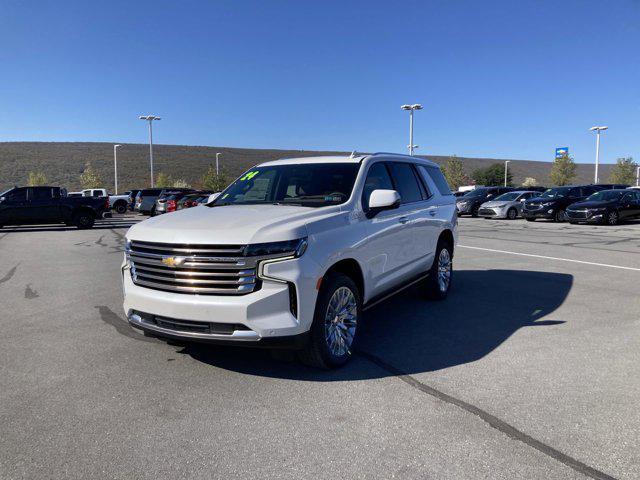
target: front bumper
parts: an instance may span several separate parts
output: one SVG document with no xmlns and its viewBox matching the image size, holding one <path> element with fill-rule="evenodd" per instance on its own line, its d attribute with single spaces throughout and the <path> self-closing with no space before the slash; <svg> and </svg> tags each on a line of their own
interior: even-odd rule
<svg viewBox="0 0 640 480">
<path fill-rule="evenodd" d="M 457 211 L 459 215 L 466 214 L 470 214 L 472 211 L 472 204 L 469 203 L 464 205 L 457 203 L 456 206 Z"/>
<path fill-rule="evenodd" d="M 257 346 L 284 346 L 299 343 L 302 335 L 309 331 L 313 318 L 317 293 L 316 286 L 319 268 L 307 254 L 299 258 L 263 264 L 260 289 L 245 295 L 201 295 L 177 293 L 155 290 L 134 284 L 126 260 L 122 270 L 123 275 L 124 311 L 131 325 L 158 336 L 189 341 L 252 345 Z M 291 285 L 295 287 L 294 293 L 296 312 L 292 312 Z M 307 276 L 303 272 L 312 273 Z"/>
<path fill-rule="evenodd" d="M 482 207 L 478 210 L 478 215 L 485 218 L 507 218 L 507 208 Z"/>
<path fill-rule="evenodd" d="M 548 207 L 544 207 L 538 208 L 533 209 L 523 208 L 521 214 L 524 218 L 549 219 L 554 219 L 555 217 L 556 209 L 553 207 Z"/>
<path fill-rule="evenodd" d="M 576 211 L 566 210 L 566 216 L 567 220 L 572 223 L 603 223 L 605 216 L 605 212 L 590 212 Z"/>
</svg>

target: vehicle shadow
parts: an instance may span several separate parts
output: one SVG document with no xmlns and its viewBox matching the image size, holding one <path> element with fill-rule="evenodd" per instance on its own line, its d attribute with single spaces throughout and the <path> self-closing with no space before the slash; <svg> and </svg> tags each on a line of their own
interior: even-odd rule
<svg viewBox="0 0 640 480">
<path fill-rule="evenodd" d="M 179 352 L 210 365 L 251 375 L 311 381 L 341 381 L 377 378 L 398 374 L 382 368 L 368 359 L 375 357 L 407 374 L 435 371 L 475 361 L 489 354 L 521 328 L 558 325 L 565 322 L 556 320 L 538 320 L 551 314 L 565 301 L 573 283 L 573 275 L 546 272 L 511 270 L 464 270 L 455 272 L 453 288 L 447 300 L 440 302 L 430 302 L 423 299 L 417 287 L 402 293 L 366 312 L 364 317 L 365 327 L 362 331 L 353 361 L 344 367 L 334 371 L 321 371 L 305 367 L 297 362 L 284 362 L 273 359 L 266 351 L 246 348 L 216 347 L 198 344 L 188 344 Z"/>
</svg>

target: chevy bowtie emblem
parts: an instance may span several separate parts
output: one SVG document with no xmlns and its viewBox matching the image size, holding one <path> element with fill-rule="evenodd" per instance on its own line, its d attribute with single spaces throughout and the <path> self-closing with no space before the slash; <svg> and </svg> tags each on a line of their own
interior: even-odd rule
<svg viewBox="0 0 640 480">
<path fill-rule="evenodd" d="M 182 265 L 185 261 L 185 257 L 178 257 L 166 256 L 162 258 L 162 263 L 167 266 L 172 267 L 177 267 Z"/>
</svg>

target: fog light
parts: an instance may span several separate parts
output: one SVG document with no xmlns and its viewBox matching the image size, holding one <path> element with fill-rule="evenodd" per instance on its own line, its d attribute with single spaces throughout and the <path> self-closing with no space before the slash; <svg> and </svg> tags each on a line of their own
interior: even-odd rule
<svg viewBox="0 0 640 480">
<path fill-rule="evenodd" d="M 549 214 L 553 214 L 553 209 L 549 209 L 548 212 Z"/>
</svg>

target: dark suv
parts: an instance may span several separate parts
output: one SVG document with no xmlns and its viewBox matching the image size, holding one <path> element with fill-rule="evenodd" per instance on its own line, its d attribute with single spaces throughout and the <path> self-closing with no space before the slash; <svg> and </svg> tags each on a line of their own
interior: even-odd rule
<svg viewBox="0 0 640 480">
<path fill-rule="evenodd" d="M 491 200 L 499 195 L 508 192 L 513 191 L 514 187 L 480 187 L 469 192 L 456 200 L 456 204 L 458 216 L 465 215 L 470 215 L 474 217 L 478 217 L 478 211 L 481 204 Z"/>
<path fill-rule="evenodd" d="M 522 212 L 523 217 L 528 221 L 534 221 L 539 218 L 552 220 L 556 222 L 564 222 L 566 219 L 566 210 L 568 206 L 574 203 L 582 201 L 595 192 L 602 190 L 602 187 L 595 185 L 584 185 L 582 186 L 570 186 L 554 187 L 547 190 L 539 196 L 525 201 Z"/>
</svg>

